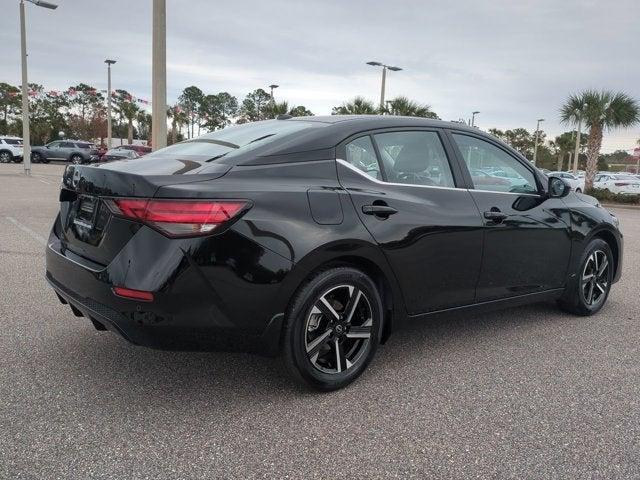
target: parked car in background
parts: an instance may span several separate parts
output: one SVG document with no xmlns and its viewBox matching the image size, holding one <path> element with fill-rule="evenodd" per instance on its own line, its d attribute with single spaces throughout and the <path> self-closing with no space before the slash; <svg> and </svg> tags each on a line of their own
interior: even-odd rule
<svg viewBox="0 0 640 480">
<path fill-rule="evenodd" d="M 152 148 L 148 146 L 140 145 L 121 145 L 113 148 L 115 149 L 132 150 L 139 154 L 141 156 L 145 155 L 152 152 Z"/>
<path fill-rule="evenodd" d="M 594 188 L 604 190 L 616 194 L 623 194 L 640 195 L 640 179 L 633 175 L 629 174 L 607 173 L 596 175 L 594 182 Z"/>
<path fill-rule="evenodd" d="M 58 140 L 49 143 L 44 146 L 38 146 L 32 147 L 31 160 L 35 163 L 41 162 L 46 163 L 52 160 L 60 160 L 78 164 L 95 162 L 99 159 L 98 150 L 95 144 L 90 142 L 75 140 Z"/>
<path fill-rule="evenodd" d="M 21 137 L 5 136 L 0 136 L 0 163 L 8 163 L 13 162 L 18 163 L 23 160 L 23 146 Z"/>
<path fill-rule="evenodd" d="M 585 182 L 584 177 L 581 179 L 575 176 L 571 173 L 559 171 L 553 171 L 555 172 L 550 172 L 545 175 L 550 176 L 554 176 L 562 178 L 565 182 L 571 186 L 572 190 L 578 193 L 582 193 L 584 190 L 584 186 Z"/>
<path fill-rule="evenodd" d="M 100 159 L 101 162 L 110 161 L 128 159 L 133 159 L 140 158 L 140 155 L 134 150 L 123 149 L 119 148 L 115 148 L 107 151 Z"/>
<path fill-rule="evenodd" d="M 500 187 L 501 189 L 508 190 L 512 183 L 504 178 L 497 177 L 490 174 L 483 170 L 477 169 L 471 169 L 470 171 L 474 184 L 478 185 Z"/>
<path fill-rule="evenodd" d="M 593 315 L 604 306 L 611 287 L 621 276 L 623 241 L 616 218 L 591 197 L 572 195 L 563 178 L 545 176 L 514 149 L 479 130 L 456 123 L 404 116 L 332 116 L 259 121 L 231 127 L 161 149 L 137 160 L 67 166 L 62 179 L 59 210 L 46 246 L 46 277 L 63 304 L 69 304 L 74 314 L 85 317 L 99 330 L 110 330 L 139 345 L 173 349 L 257 349 L 273 355 L 280 352 L 293 375 L 318 389 L 331 390 L 347 385 L 366 369 L 377 349 L 402 319 L 424 320 L 456 310 L 463 316 L 474 316 L 469 312 L 555 299 L 563 309 L 579 315 Z M 475 183 L 472 172 L 490 166 L 518 180 L 518 186 Z"/>
</svg>

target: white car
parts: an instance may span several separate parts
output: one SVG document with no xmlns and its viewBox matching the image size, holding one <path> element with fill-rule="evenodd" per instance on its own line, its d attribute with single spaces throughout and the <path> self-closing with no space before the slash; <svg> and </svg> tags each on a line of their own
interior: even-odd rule
<svg viewBox="0 0 640 480">
<path fill-rule="evenodd" d="M 0 163 L 8 163 L 12 162 L 18 163 L 22 161 L 23 157 L 23 151 L 22 140 L 20 137 L 4 136 L 0 136 Z"/>
<path fill-rule="evenodd" d="M 556 171 L 545 174 L 548 176 L 560 177 L 567 183 L 571 186 L 571 189 L 577 193 L 582 193 L 584 190 L 584 186 L 585 182 L 584 178 L 579 178 L 575 176 L 571 173 L 559 171 Z"/>
<path fill-rule="evenodd" d="M 640 179 L 631 174 L 609 173 L 603 173 L 598 175 L 597 175 L 594 181 L 594 188 L 601 189 L 616 194 L 623 194 L 640 195 Z"/>
</svg>

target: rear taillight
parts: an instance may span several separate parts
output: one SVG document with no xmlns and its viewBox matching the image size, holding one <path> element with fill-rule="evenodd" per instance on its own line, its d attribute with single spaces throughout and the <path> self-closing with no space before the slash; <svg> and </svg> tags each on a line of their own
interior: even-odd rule
<svg viewBox="0 0 640 480">
<path fill-rule="evenodd" d="M 615 182 L 615 186 L 621 187 L 622 186 L 626 186 L 630 184 L 627 182 Z"/>
<path fill-rule="evenodd" d="M 154 297 L 152 292 L 131 289 L 123 287 L 113 287 L 113 292 L 118 296 L 139 301 L 152 302 Z"/>
<path fill-rule="evenodd" d="M 172 237 L 182 237 L 206 235 L 210 233 L 219 226 L 231 220 L 247 210 L 250 206 L 249 201 L 239 200 L 164 200 L 123 198 L 125 199 L 105 199 L 106 203 L 114 214 L 127 218 L 145 223 Z"/>
</svg>

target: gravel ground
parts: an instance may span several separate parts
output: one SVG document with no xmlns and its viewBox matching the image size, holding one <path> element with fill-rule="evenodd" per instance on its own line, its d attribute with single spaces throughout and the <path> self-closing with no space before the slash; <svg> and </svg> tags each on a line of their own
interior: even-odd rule
<svg viewBox="0 0 640 480">
<path fill-rule="evenodd" d="M 309 393 L 290 382 L 278 360 L 241 354 L 161 352 L 129 345 L 113 334 L 95 331 L 86 319 L 75 318 L 67 307 L 60 305 L 44 278 L 44 240 L 57 209 L 58 183 L 63 166 L 34 165 L 32 178 L 20 176 L 20 165 L 0 165 L 0 381 L 0 478 L 150 478 L 546 478 L 640 478 L 640 269 L 640 210 L 617 209 L 627 239 L 622 281 L 614 287 L 607 306 L 595 317 L 579 318 L 559 312 L 553 304 L 542 304 L 476 316 L 416 323 L 401 327 L 382 348 L 368 371 L 351 388 L 328 394 Z"/>
</svg>

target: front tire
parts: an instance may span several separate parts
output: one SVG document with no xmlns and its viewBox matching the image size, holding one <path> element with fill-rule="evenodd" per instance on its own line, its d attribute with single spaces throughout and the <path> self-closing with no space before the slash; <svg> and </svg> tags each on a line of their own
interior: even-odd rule
<svg viewBox="0 0 640 480">
<path fill-rule="evenodd" d="M 13 154 L 9 151 L 0 151 L 0 163 L 9 163 L 13 161 Z"/>
<path fill-rule="evenodd" d="M 283 342 L 284 357 L 286 365 L 295 378 L 318 390 L 330 391 L 344 387 L 356 379 L 366 368 L 375 354 L 381 333 L 383 320 L 383 310 L 381 298 L 375 283 L 364 272 L 348 267 L 338 267 L 319 272 L 303 285 L 294 297 L 288 309 Z"/>
<path fill-rule="evenodd" d="M 74 164 L 82 164 L 83 162 L 84 161 L 82 156 L 78 154 L 75 154 L 71 156 L 70 161 Z"/>
<path fill-rule="evenodd" d="M 613 278 L 613 257 L 610 247 L 604 240 L 598 238 L 591 241 L 585 249 L 581 258 L 578 269 L 575 273 L 575 278 L 570 284 L 558 303 L 563 310 L 582 316 L 589 316 L 598 312 L 603 306 L 608 298 Z"/>
</svg>

